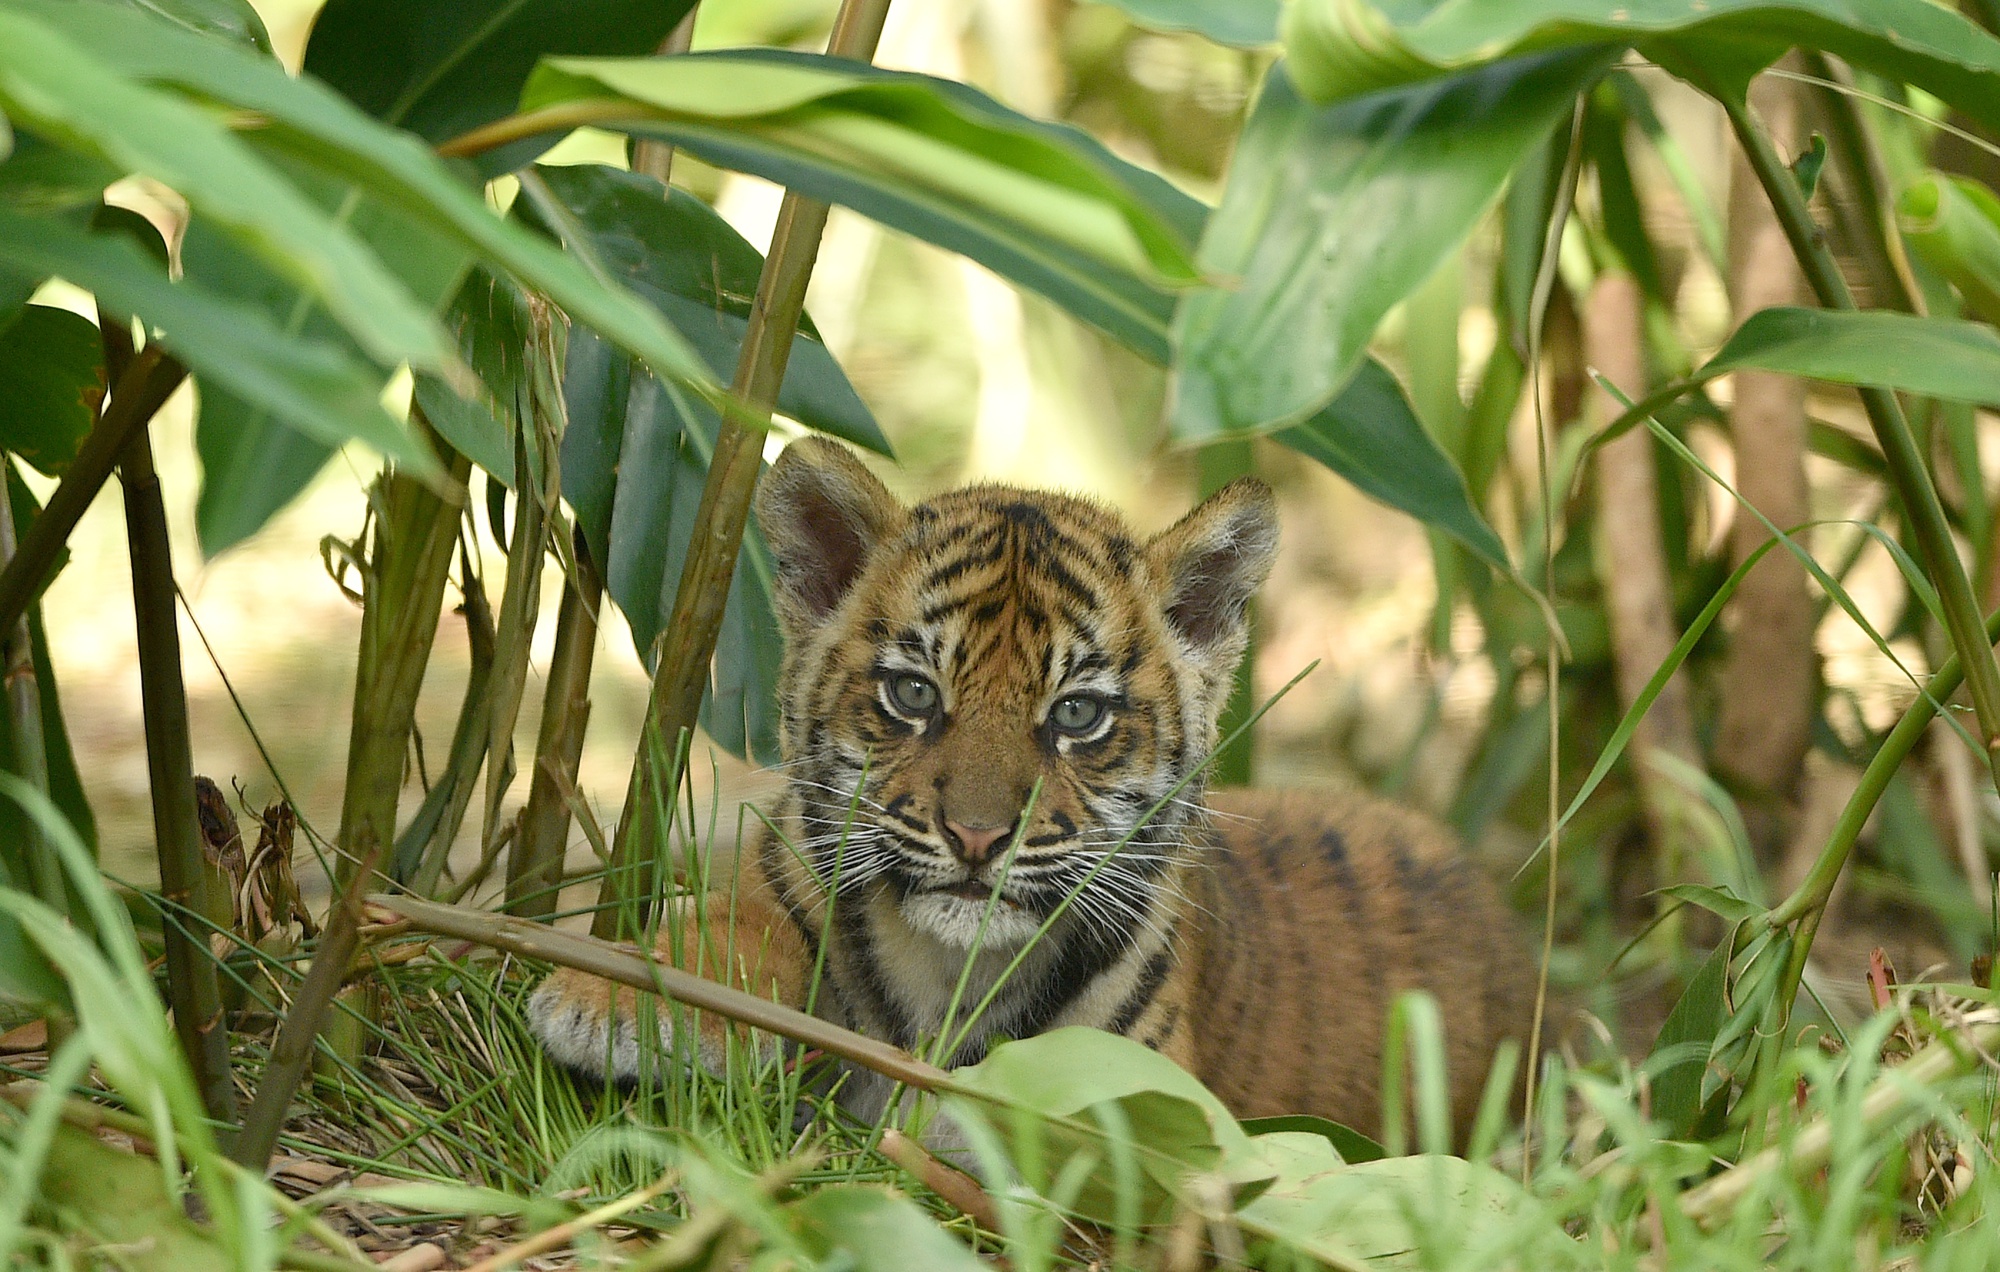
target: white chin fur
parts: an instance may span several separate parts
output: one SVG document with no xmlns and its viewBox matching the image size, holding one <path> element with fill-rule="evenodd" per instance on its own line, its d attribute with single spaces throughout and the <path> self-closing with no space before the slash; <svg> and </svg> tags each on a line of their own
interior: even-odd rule
<svg viewBox="0 0 2000 1272">
<path fill-rule="evenodd" d="M 904 919 L 915 929 L 950 947 L 963 950 L 970 949 L 978 937 L 982 949 L 996 951 L 1016 950 L 1028 941 L 1040 926 L 1040 920 L 1027 910 L 1004 900 L 995 905 L 981 938 L 979 929 L 989 903 L 984 899 L 974 900 L 939 892 L 917 894 L 903 901 L 900 908 Z"/>
</svg>

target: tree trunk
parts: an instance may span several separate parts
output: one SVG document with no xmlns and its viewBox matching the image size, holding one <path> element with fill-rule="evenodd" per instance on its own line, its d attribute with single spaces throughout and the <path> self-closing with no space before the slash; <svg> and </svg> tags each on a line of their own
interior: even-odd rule
<svg viewBox="0 0 2000 1272">
<path fill-rule="evenodd" d="M 1606 601 L 1612 638 L 1615 675 L 1621 703 L 1629 708 L 1669 656 L 1679 636 L 1663 545 L 1653 436 L 1644 428 L 1635 428 L 1599 448 L 1596 461 L 1598 571 Z M 1686 676 L 1677 671 L 1668 681 L 1638 726 L 1631 752 L 1661 875 L 1673 873 L 1660 854 L 1670 846 L 1671 810 L 1680 798 L 1674 783 L 1649 761 L 1654 752 L 1664 752 L 1692 765 L 1700 765 Z M 1642 340 L 1642 297 L 1636 281 L 1628 274 L 1610 271 L 1597 279 L 1587 299 L 1584 329 L 1588 362 L 1631 399 L 1643 397 L 1646 387 Z M 1604 421 L 1617 415 L 1624 408 L 1600 388 L 1592 388 L 1593 407 Z"/>
<path fill-rule="evenodd" d="M 1720 709 L 1714 748 L 1715 766 L 1735 784 L 1759 859 L 1768 865 L 1785 841 L 1790 807 L 1796 798 L 1816 703 L 1817 659 L 1813 644 L 1815 616 L 1804 569 L 1789 553 L 1775 549 L 1746 577 L 1732 601 L 1730 631 L 1734 634 L 1719 677 Z M 1806 442 L 1805 383 L 1797 377 L 1745 370 L 1735 374 L 1731 422 L 1739 494 L 1788 532 L 1810 516 L 1804 457 Z M 1767 306 L 1800 304 L 1805 292 L 1796 261 L 1768 201 L 1740 151 L 1734 159 L 1730 213 L 1730 288 L 1736 322 Z M 1766 78 L 1752 97 L 1775 139 L 1788 150 L 1799 146 L 1798 92 L 1790 82 Z M 1771 538 L 1761 521 L 1740 511 L 1731 527 L 1729 548 L 1737 565 Z"/>
</svg>

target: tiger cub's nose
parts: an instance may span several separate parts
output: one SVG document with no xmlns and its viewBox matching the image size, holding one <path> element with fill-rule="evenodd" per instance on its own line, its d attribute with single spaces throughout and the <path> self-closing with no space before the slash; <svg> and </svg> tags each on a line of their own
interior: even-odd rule
<svg viewBox="0 0 2000 1272">
<path fill-rule="evenodd" d="M 988 860 L 997 845 L 1003 848 L 1015 829 L 1013 824 L 990 827 L 971 827 L 947 819 L 944 825 L 956 842 L 959 857 L 969 865 L 978 866 Z"/>
</svg>

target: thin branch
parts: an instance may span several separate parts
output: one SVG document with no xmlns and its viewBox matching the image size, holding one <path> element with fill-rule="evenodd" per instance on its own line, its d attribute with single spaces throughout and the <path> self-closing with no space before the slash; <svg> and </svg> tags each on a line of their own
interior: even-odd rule
<svg viewBox="0 0 2000 1272">
<path fill-rule="evenodd" d="M 0 630 L 11 628 L 25 613 L 47 582 L 57 559 L 80 518 L 93 501 L 131 443 L 187 375 L 185 369 L 156 345 L 147 345 L 117 379 L 108 404 L 40 514 L 21 537 L 18 551 L 0 573 Z"/>
<path fill-rule="evenodd" d="M 864 1036 L 805 1013 L 661 963 L 630 947 L 565 932 L 531 920 L 428 902 L 404 896 L 376 895 L 367 900 L 418 930 L 468 940 L 507 952 L 584 971 L 603 979 L 662 996 L 824 1051 L 920 1090 L 937 1091 L 951 1086 L 948 1074 L 892 1045 Z"/>
</svg>

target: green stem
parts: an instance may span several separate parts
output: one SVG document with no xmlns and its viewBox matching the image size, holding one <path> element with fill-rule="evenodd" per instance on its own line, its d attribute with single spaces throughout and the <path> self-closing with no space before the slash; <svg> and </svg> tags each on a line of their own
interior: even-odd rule
<svg viewBox="0 0 2000 1272">
<path fill-rule="evenodd" d="M 314 1045 L 358 947 L 364 897 L 382 845 L 378 841 L 347 879 L 318 945 L 305 978 L 295 994 L 270 1050 L 269 1059 L 230 1155 L 239 1164 L 262 1175 L 268 1164 L 294 1095 L 312 1061 Z"/>
<path fill-rule="evenodd" d="M 541 917 L 554 912 L 571 819 L 567 791 L 574 790 L 590 711 L 589 687 L 598 630 L 597 615 L 603 588 L 580 534 L 575 539 L 576 574 L 565 587 L 558 614 L 554 648 L 547 677 L 543 711 L 528 800 L 520 822 L 520 833 L 509 858 L 505 909 L 524 916 Z"/>
<path fill-rule="evenodd" d="M 221 1123 L 233 1123 L 236 1111 L 223 1006 L 216 964 L 187 915 L 209 915 L 210 872 L 200 835 L 178 632 L 173 565 L 163 502 L 147 433 L 141 431 L 131 439 L 121 460 L 120 475 L 124 491 L 151 802 L 164 906 L 166 959 L 175 1027 L 208 1116 Z"/>
<path fill-rule="evenodd" d="M 1863 386 L 1858 390 L 1885 460 L 1921 562 L 1936 587 L 1947 632 L 1965 670 L 1965 678 L 1996 785 L 2000 789 L 2000 756 L 1993 749 L 2000 736 L 2000 664 L 1996 664 L 1966 570 L 1957 554 L 1939 496 L 1895 393 L 1884 388 Z M 1740 98 L 1716 93 L 1752 167 L 1768 196 L 1806 277 L 1825 308 L 1854 310 L 1853 297 L 1807 206 L 1802 190 Z"/>
<path fill-rule="evenodd" d="M 16 772 L 38 792 L 47 796 L 49 784 L 39 685 L 35 673 L 29 624 L 25 615 L 0 634 L 0 674 L 4 681 Z M 59 861 L 43 840 L 32 819 L 24 819 L 26 842 L 22 845 L 36 895 L 58 913 L 71 913 L 68 890 Z M 12 480 L 10 457 L 0 451 L 0 562 L 10 561 L 15 555 L 17 544 L 9 486 Z"/>
<path fill-rule="evenodd" d="M 663 791 L 674 790 L 680 771 L 678 763 L 662 773 L 650 756 L 654 737 L 679 751 L 678 739 L 695 729 L 712 657 L 761 464 L 764 433 L 725 417 L 721 423 L 671 615 L 662 639 L 649 710 L 592 930 L 600 938 L 641 930 L 657 890 L 658 820 L 652 813 Z M 754 415 L 767 420 L 782 381 L 828 211 L 828 204 L 788 191 L 782 203 L 739 356 L 732 393 Z M 873 58 L 890 0 L 844 0 L 828 44 L 830 55 L 862 61 Z"/>
<path fill-rule="evenodd" d="M 132 440 L 185 378 L 186 371 L 157 345 L 147 345 L 117 377 L 110 401 L 43 509 L 21 537 L 17 552 L 0 572 L 0 630 L 10 629 L 25 613 L 47 583 L 72 531 L 122 458 Z"/>
<path fill-rule="evenodd" d="M 377 858 L 379 847 L 393 842 L 397 807 L 417 699 L 437 630 L 460 511 L 423 481 L 398 470 L 385 474 L 378 488 L 379 512 L 362 573 L 363 614 L 336 868 L 336 886 L 345 886 L 359 860 Z M 414 408 L 411 423 L 439 450 L 454 484 L 462 491 L 470 462 L 447 447 Z"/>
</svg>

